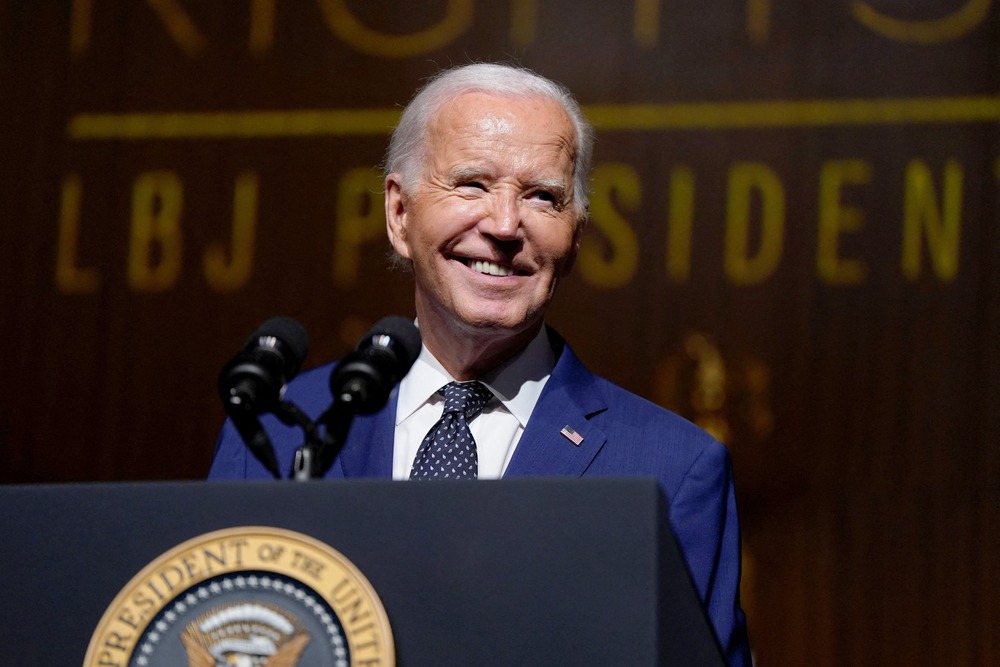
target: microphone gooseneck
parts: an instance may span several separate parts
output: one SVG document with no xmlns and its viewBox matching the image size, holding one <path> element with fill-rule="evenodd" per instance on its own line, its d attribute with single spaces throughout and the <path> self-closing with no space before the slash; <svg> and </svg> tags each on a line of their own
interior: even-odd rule
<svg viewBox="0 0 1000 667">
<path fill-rule="evenodd" d="M 292 318 L 276 317 L 264 322 L 246 341 L 241 351 L 225 365 L 219 375 L 218 392 L 228 415 L 247 447 L 275 478 L 282 478 L 272 443 L 260 423 L 258 416 L 265 413 L 275 413 L 283 422 L 303 420 L 298 410 L 284 404 L 281 400 L 282 389 L 298 372 L 308 352 L 308 336 L 303 326 Z"/>
<path fill-rule="evenodd" d="M 422 336 L 411 320 L 400 316 L 388 316 L 378 321 L 361 339 L 354 350 L 333 369 L 329 382 L 334 401 L 316 422 L 326 429 L 319 444 L 308 443 L 297 451 L 293 467 L 293 477 L 300 480 L 320 478 L 327 471 L 342 448 L 354 417 L 359 414 L 365 415 L 374 413 L 385 405 L 393 388 L 407 373 L 420 353 Z"/>
</svg>

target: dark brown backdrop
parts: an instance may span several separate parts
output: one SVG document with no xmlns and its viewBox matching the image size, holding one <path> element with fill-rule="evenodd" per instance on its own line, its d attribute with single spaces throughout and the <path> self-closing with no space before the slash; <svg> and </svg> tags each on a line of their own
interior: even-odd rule
<svg viewBox="0 0 1000 667">
<path fill-rule="evenodd" d="M 222 415 L 215 393 L 216 372 L 258 322 L 276 313 L 298 317 L 312 334 L 311 366 L 343 354 L 371 322 L 387 313 L 413 314 L 407 276 L 387 273 L 377 166 L 396 113 L 422 79 L 444 65 L 483 59 L 517 61 L 569 85 L 599 128 L 590 233 L 575 274 L 558 296 L 551 320 L 596 371 L 708 427 L 728 443 L 735 458 L 745 541 L 745 604 L 759 664 L 996 664 L 1000 659 L 1000 568 L 1000 422 L 998 202 L 1000 108 L 998 11 L 992 0 L 780 2 L 458 0 L 400 3 L 347 0 L 195 2 L 191 0 L 0 0 L 2 322 L 5 340 L 0 358 L 0 482 L 199 478 L 205 475 Z"/>
</svg>

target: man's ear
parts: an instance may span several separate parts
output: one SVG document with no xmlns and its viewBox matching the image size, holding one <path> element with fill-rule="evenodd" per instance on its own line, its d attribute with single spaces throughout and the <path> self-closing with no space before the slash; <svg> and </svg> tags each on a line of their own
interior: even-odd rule
<svg viewBox="0 0 1000 667">
<path fill-rule="evenodd" d="M 385 191 L 384 199 L 387 234 L 390 243 L 397 254 L 404 258 L 410 259 L 407 235 L 407 198 L 403 192 L 398 173 L 390 173 L 386 178 L 384 183 Z"/>
</svg>

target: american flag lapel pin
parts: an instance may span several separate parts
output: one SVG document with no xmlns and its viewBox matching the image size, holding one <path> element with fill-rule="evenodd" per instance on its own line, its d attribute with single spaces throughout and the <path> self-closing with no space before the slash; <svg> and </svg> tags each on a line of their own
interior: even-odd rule
<svg viewBox="0 0 1000 667">
<path fill-rule="evenodd" d="M 576 446 L 580 445 L 584 439 L 580 434 L 568 425 L 561 429 L 560 433 L 570 441 Z"/>
</svg>

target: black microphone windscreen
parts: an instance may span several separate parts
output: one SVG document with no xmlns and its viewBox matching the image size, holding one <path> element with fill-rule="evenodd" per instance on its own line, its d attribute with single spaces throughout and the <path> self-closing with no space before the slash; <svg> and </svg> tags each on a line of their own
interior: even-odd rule
<svg viewBox="0 0 1000 667">
<path fill-rule="evenodd" d="M 294 368 L 298 368 L 308 355 L 308 335 L 304 327 L 293 318 L 278 316 L 267 320 L 249 337 L 244 345 L 244 349 L 248 351 L 257 346 L 261 338 L 273 337 L 282 342 L 287 347 L 287 352 L 291 357 L 289 365 Z"/>
<path fill-rule="evenodd" d="M 401 361 L 406 369 L 408 370 L 420 353 L 422 339 L 419 331 L 411 320 L 402 316 L 390 315 L 379 320 L 369 331 L 362 340 L 361 345 L 370 345 L 372 340 L 381 336 L 386 336 L 392 339 L 397 345 L 397 351 L 405 354 L 406 359 Z"/>
</svg>

